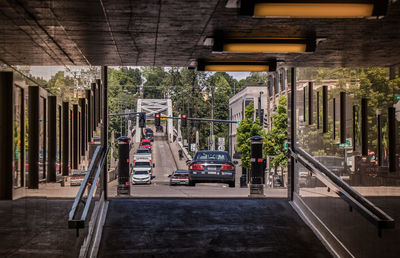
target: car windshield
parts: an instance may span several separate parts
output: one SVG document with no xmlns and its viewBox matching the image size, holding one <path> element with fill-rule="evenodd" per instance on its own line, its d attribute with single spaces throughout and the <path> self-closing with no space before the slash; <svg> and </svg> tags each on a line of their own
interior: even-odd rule
<svg viewBox="0 0 400 258">
<path fill-rule="evenodd" d="M 179 177 L 184 177 L 189 175 L 185 173 L 184 173 L 176 173 L 172 176 Z"/>
<path fill-rule="evenodd" d="M 139 168 L 147 168 L 151 167 L 150 163 L 148 162 L 136 162 L 134 167 Z"/>
<path fill-rule="evenodd" d="M 138 148 L 137 153 L 150 153 L 148 149 L 139 149 Z"/>
<path fill-rule="evenodd" d="M 148 171 L 137 171 L 136 170 L 135 175 L 148 175 Z"/>
<path fill-rule="evenodd" d="M 225 153 L 221 152 L 197 152 L 194 159 L 197 160 L 206 160 L 223 161 L 230 161 L 230 157 Z"/>
</svg>

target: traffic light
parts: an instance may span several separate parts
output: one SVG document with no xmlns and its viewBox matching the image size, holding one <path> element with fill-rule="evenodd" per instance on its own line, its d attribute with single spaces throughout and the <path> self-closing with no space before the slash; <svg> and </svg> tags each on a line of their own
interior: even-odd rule
<svg viewBox="0 0 400 258">
<path fill-rule="evenodd" d="M 140 112 L 139 115 L 139 127 L 141 128 L 145 128 L 146 126 L 146 113 L 144 112 Z"/>
<path fill-rule="evenodd" d="M 259 125 L 262 126 L 263 126 L 264 122 L 264 109 L 260 109 L 259 116 Z"/>
<path fill-rule="evenodd" d="M 187 125 L 187 115 L 186 114 L 182 114 L 181 117 L 181 125 L 182 127 L 186 127 Z"/>
<path fill-rule="evenodd" d="M 158 127 L 160 126 L 160 117 L 161 117 L 160 113 L 156 113 L 158 114 L 155 114 L 155 126 Z"/>
</svg>

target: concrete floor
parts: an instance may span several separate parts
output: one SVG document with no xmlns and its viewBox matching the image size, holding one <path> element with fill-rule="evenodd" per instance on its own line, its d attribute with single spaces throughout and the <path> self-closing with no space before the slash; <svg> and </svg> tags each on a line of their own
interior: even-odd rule
<svg viewBox="0 0 400 258">
<path fill-rule="evenodd" d="M 227 199 L 163 198 L 111 199 L 99 252 L 99 257 L 330 257 L 329 253 L 305 223 L 299 218 L 286 199 L 280 198 L 247 199 L 233 198 Z"/>
<path fill-rule="evenodd" d="M 77 257 L 86 231 L 82 230 L 79 238 L 76 237 L 76 231 L 68 228 L 67 224 L 68 220 L 68 214 L 71 208 L 73 201 L 72 199 L 28 198 L 22 198 L 14 201 L 0 201 L 0 257 Z"/>
</svg>

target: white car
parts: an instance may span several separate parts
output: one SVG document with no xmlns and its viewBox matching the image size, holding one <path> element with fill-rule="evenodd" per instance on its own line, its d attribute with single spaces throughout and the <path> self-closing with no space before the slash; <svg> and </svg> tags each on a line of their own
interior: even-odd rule
<svg viewBox="0 0 400 258">
<path fill-rule="evenodd" d="M 147 170 L 136 170 L 138 171 L 134 171 L 134 173 L 132 175 L 132 184 L 151 184 L 151 176 Z"/>
</svg>

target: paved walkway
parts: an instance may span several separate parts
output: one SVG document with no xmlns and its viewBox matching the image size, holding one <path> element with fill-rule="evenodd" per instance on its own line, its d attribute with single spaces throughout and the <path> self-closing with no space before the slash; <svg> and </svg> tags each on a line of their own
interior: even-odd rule
<svg viewBox="0 0 400 258">
<path fill-rule="evenodd" d="M 82 230 L 79 238 L 76 237 L 76 230 L 67 228 L 68 217 L 73 201 L 72 199 L 30 198 L 23 198 L 12 201 L 0 201 L 0 257 L 77 257 L 79 252 L 85 230 Z"/>
<path fill-rule="evenodd" d="M 172 198 L 156 199 L 147 198 L 143 199 L 111 199 L 99 252 L 99 257 L 207 257 L 238 257 L 242 258 L 253 257 L 330 257 L 329 253 L 308 227 L 298 216 L 286 200 L 282 198 L 260 199 L 188 199 Z"/>
</svg>

